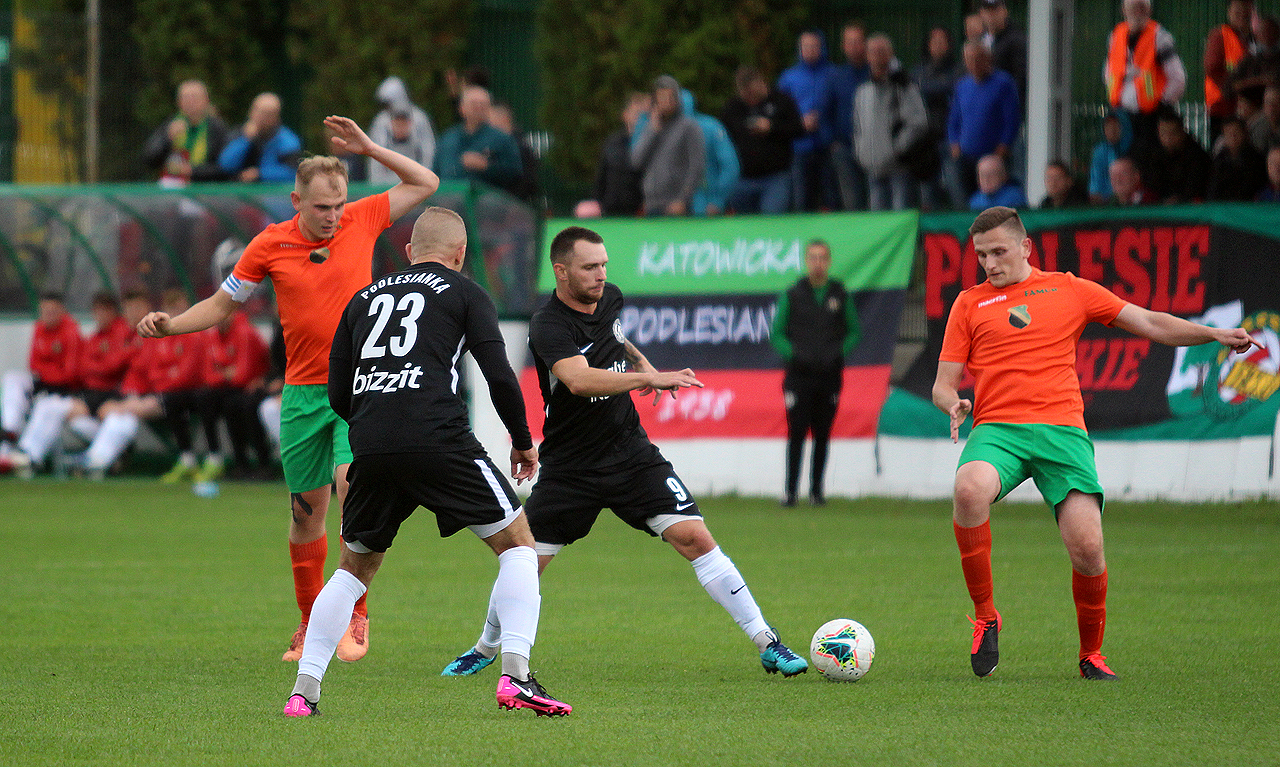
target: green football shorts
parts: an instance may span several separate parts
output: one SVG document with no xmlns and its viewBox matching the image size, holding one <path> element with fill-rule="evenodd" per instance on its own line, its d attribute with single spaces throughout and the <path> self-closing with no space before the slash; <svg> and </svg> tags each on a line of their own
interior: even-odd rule
<svg viewBox="0 0 1280 767">
<path fill-rule="evenodd" d="M 330 407 L 326 385 L 286 385 L 282 392 L 281 419 L 281 456 L 286 483 L 291 493 L 305 492 L 333 483 L 335 466 L 352 463 L 352 453 L 348 438 L 348 425 Z"/>
<path fill-rule="evenodd" d="M 983 423 L 973 428 L 959 459 L 959 465 L 974 461 L 984 461 L 994 466 L 1002 483 L 997 500 L 1001 499 L 1028 478 L 1033 479 L 1045 502 L 1055 510 L 1071 490 L 1098 495 L 1100 507 L 1104 505 L 1103 489 L 1098 481 L 1093 444 L 1087 433 L 1078 427 L 1041 424 Z"/>
</svg>

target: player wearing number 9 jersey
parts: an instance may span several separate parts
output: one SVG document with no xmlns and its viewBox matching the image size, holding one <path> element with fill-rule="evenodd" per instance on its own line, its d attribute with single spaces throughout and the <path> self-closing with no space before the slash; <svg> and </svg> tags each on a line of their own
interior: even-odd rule
<svg viewBox="0 0 1280 767">
<path fill-rule="evenodd" d="M 655 403 L 663 393 L 701 384 L 690 369 L 659 373 L 623 334 L 619 317 L 624 302 L 620 289 L 606 282 L 607 251 L 599 234 L 576 225 L 561 231 L 551 243 L 550 254 L 557 289 L 531 319 L 529 341 L 545 407 L 544 441 L 539 449 L 544 468 L 526 504 L 541 571 L 564 546 L 586 536 L 602 510 L 606 507 L 630 526 L 663 539 L 690 562 L 700 583 L 757 645 L 765 671 L 790 676 L 807 671 L 807 662 L 782 644 L 760 610 L 735 565 L 716 544 L 702 518 L 697 505 L 669 463 L 647 437 L 629 392 L 655 393 Z M 475 646 L 446 666 L 443 675 L 467 675 L 486 667 L 501 645 L 502 623 L 491 600 L 483 632 Z"/>
<path fill-rule="evenodd" d="M 326 390 L 329 346 L 340 314 L 353 294 L 370 281 L 374 243 L 383 230 L 435 192 L 440 182 L 434 173 L 416 161 L 372 142 L 356 123 L 346 117 L 330 116 L 324 120 L 335 148 L 366 156 L 393 171 L 401 181 L 386 192 L 348 204 L 346 167 L 337 157 L 313 156 L 300 162 L 291 200 L 299 215 L 271 226 L 253 238 L 232 273 L 215 293 L 176 317 L 153 311 L 137 325 L 140 336 L 156 337 L 196 332 L 220 323 L 249 298 L 258 284 L 269 277 L 276 292 L 286 348 L 286 369 L 281 418 L 281 456 L 291 499 L 289 550 L 301 620 L 281 660 L 299 661 L 312 604 L 324 584 L 323 571 L 328 549 L 325 523 L 333 484 L 337 489 L 339 507 L 346 492 L 346 470 L 351 458 L 346 425 L 330 408 Z M 363 657 L 368 647 L 368 620 L 363 598 L 337 654 L 349 662 Z"/>
</svg>

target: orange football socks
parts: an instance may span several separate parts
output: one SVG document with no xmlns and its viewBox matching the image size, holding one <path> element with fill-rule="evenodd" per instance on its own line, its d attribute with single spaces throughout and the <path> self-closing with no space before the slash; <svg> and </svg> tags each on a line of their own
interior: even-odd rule
<svg viewBox="0 0 1280 767">
<path fill-rule="evenodd" d="M 1080 659 L 1101 651 L 1105 626 L 1107 579 L 1107 571 L 1095 576 L 1086 576 L 1072 570 L 1072 592 L 1076 608 L 1080 643 Z"/>
<path fill-rule="evenodd" d="M 309 619 L 314 600 L 324 586 L 324 568 L 327 556 L 327 534 L 315 540 L 301 545 L 290 542 L 289 548 L 292 565 L 297 603 L 304 621 Z"/>
<path fill-rule="evenodd" d="M 961 564 L 966 584 L 974 604 L 976 620 L 983 622 L 997 620 L 997 612 L 994 606 L 991 561 L 992 540 L 989 520 L 982 524 L 971 528 L 961 527 L 953 521 L 953 526 L 961 557 Z"/>
</svg>

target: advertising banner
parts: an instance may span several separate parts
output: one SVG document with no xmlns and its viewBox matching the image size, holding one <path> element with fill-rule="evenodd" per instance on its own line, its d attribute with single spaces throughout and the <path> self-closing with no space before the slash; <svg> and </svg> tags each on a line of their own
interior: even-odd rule
<svg viewBox="0 0 1280 767">
<path fill-rule="evenodd" d="M 1022 215 L 1033 244 L 1033 264 L 1047 271 L 1068 271 L 1099 283 L 1130 303 L 1218 327 L 1245 327 L 1263 347 L 1240 356 L 1214 343 L 1187 348 L 1169 347 L 1097 324 L 1088 325 L 1077 346 L 1077 365 L 1090 433 L 1102 439 L 1213 439 L 1272 434 L 1280 406 L 1278 366 L 1280 362 L 1280 207 L 1248 204 L 1215 205 L 1052 212 L 1029 211 Z M 973 214 L 942 214 L 921 216 L 928 337 L 925 349 L 887 402 L 879 424 L 882 434 L 947 437 L 948 421 L 929 402 L 947 316 L 956 295 L 981 280 L 981 272 L 966 232 Z"/>
<path fill-rule="evenodd" d="M 833 437 L 874 436 L 879 411 L 887 393 L 891 359 L 918 236 L 916 212 L 901 213 L 764 216 L 739 216 L 709 219 L 550 220 L 546 223 L 539 286 L 544 297 L 555 289 L 547 254 L 552 237 L 568 225 L 585 225 L 601 234 L 609 256 L 607 279 L 620 287 L 627 302 L 621 317 L 624 334 L 661 370 L 692 368 L 707 387 L 663 397 L 655 407 L 651 398 L 635 397 L 645 428 L 653 438 L 750 438 L 786 436 L 785 413 L 782 402 L 782 362 L 768 341 L 778 295 L 804 274 L 804 250 L 810 239 L 821 238 L 832 247 L 832 277 L 843 282 L 857 304 L 863 340 L 850 354 L 844 374 L 845 387 L 833 432 Z M 543 419 L 534 370 L 529 366 L 523 376 L 531 428 L 539 431 Z"/>
</svg>

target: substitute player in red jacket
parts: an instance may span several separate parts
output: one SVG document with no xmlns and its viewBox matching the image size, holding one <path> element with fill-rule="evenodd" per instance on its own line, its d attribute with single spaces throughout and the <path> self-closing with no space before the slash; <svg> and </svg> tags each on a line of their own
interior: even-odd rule
<svg viewBox="0 0 1280 767">
<path fill-rule="evenodd" d="M 150 308 L 144 294 L 131 294 L 128 300 L 130 314 L 122 316 L 120 301 L 111 292 L 100 292 L 93 297 L 92 308 L 96 323 L 95 330 L 80 345 L 77 365 L 80 377 L 80 390 L 69 394 L 44 394 L 35 401 L 30 418 L 18 443 L 19 451 L 11 457 L 17 473 L 30 476 L 34 467 L 44 462 L 56 441 L 65 423 L 71 422 L 75 431 L 90 439 L 97 433 L 97 421 L 93 416 L 106 401 L 120 398 L 120 387 L 126 372 L 142 341 L 133 330 L 133 324 Z"/>
<path fill-rule="evenodd" d="M 178 339 L 158 339 L 145 341 L 134 358 L 121 384 L 121 397 L 104 403 L 99 410 L 102 417 L 102 425 L 85 455 L 85 467 L 91 477 L 101 478 L 135 438 L 142 421 L 164 420 L 169 427 L 181 453 L 179 461 L 166 477 L 178 472 L 194 474 L 197 464 L 193 450 L 190 419 L 198 410 L 199 394 L 204 387 L 203 368 L 209 338 L 206 334 Z M 174 288 L 165 292 L 163 302 L 165 309 L 182 311 L 189 305 L 183 290 Z"/>
<path fill-rule="evenodd" d="M 62 294 L 50 292 L 42 295 L 39 300 L 37 318 L 33 330 L 27 371 L 8 371 L 4 376 L 0 398 L 0 441 L 7 443 L 15 441 L 23 429 L 29 409 L 35 396 L 47 393 L 63 395 L 73 393 L 79 384 L 78 357 L 82 341 L 78 323 L 67 313 Z"/>
</svg>

